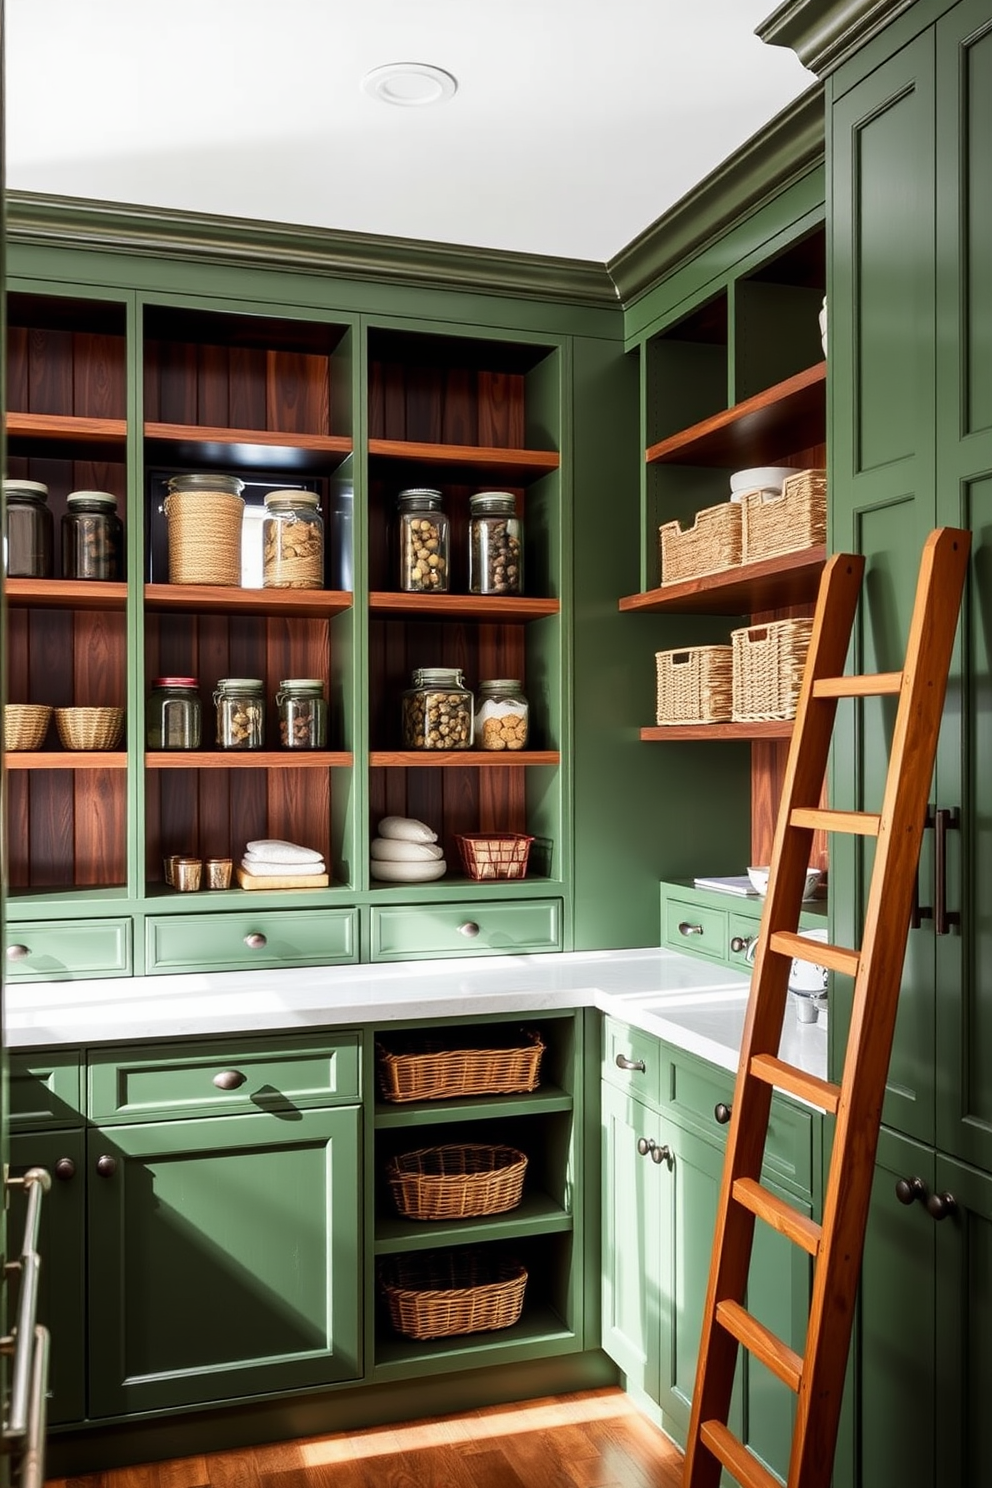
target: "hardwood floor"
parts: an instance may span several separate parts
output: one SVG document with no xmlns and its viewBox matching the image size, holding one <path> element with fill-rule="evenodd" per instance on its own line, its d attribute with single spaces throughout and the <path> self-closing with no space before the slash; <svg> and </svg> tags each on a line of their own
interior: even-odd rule
<svg viewBox="0 0 992 1488">
<path fill-rule="evenodd" d="M 681 1455 L 673 1444 L 635 1409 L 620 1390 L 604 1389 L 490 1408 L 474 1412 L 230 1452 L 188 1458 L 83 1476 L 49 1480 L 47 1488 L 681 1488 Z"/>
</svg>

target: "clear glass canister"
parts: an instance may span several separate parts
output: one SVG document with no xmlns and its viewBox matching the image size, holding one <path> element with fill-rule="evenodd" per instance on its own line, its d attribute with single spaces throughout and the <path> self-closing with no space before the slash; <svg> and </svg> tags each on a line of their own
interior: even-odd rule
<svg viewBox="0 0 992 1488">
<path fill-rule="evenodd" d="M 267 493 L 264 498 L 265 516 L 263 527 L 263 587 L 289 589 L 321 589 L 324 582 L 324 532 L 318 493 L 301 490 L 278 490 Z"/>
<path fill-rule="evenodd" d="M 48 486 L 38 481 L 8 479 L 3 482 L 6 511 L 5 530 L 5 571 L 9 577 L 50 578 L 53 574 L 54 525 L 52 513 L 48 505 Z"/>
<path fill-rule="evenodd" d="M 478 691 L 475 715 L 475 736 L 479 749 L 496 751 L 524 749 L 527 743 L 529 724 L 529 706 L 518 679 L 494 679 L 481 682 Z"/>
<path fill-rule="evenodd" d="M 123 527 L 117 512 L 117 499 L 112 494 L 99 491 L 75 491 L 67 496 L 67 510 L 61 522 L 62 553 L 62 573 L 64 578 L 86 580 L 118 580 L 123 577 Z"/>
<path fill-rule="evenodd" d="M 409 749 L 442 751 L 470 749 L 473 745 L 474 700 L 471 691 L 466 688 L 461 670 L 452 668 L 423 668 L 413 671 L 411 687 L 404 692 L 402 700 L 402 722 L 404 746 Z"/>
<path fill-rule="evenodd" d="M 258 679 L 240 678 L 226 678 L 218 681 L 213 697 L 216 708 L 216 742 L 220 748 L 236 750 L 260 749 L 264 747 L 265 725 L 265 707 L 262 681 Z"/>
<path fill-rule="evenodd" d="M 442 508 L 442 493 L 430 488 L 411 488 L 400 492 L 398 499 L 399 517 L 399 589 L 404 592 L 447 593 L 449 586 L 449 521 Z"/>
<path fill-rule="evenodd" d="M 470 497 L 469 589 L 472 594 L 519 594 L 523 592 L 523 541 L 522 524 L 516 513 L 515 498 L 511 492 L 483 492 Z"/>
<path fill-rule="evenodd" d="M 323 694 L 323 685 L 320 679 L 286 679 L 281 682 L 275 697 L 279 715 L 280 744 L 287 749 L 322 749 L 326 747 L 327 727 L 327 704 Z"/>
<path fill-rule="evenodd" d="M 146 732 L 148 748 L 152 750 L 195 750 L 201 746 L 201 708 L 198 679 L 191 677 L 164 677 L 153 678 L 152 689 L 146 705 Z"/>
</svg>

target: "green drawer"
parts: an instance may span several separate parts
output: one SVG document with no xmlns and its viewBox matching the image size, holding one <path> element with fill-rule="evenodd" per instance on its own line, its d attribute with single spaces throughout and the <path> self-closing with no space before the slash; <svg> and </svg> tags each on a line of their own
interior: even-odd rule
<svg viewBox="0 0 992 1488">
<path fill-rule="evenodd" d="M 12 981 L 69 980 L 110 976 L 130 976 L 132 968 L 130 918 L 67 921 L 7 923 L 5 939 L 6 951 L 5 976 Z"/>
<path fill-rule="evenodd" d="M 146 972 L 150 974 L 168 972 L 242 970 L 302 965 L 330 965 L 358 961 L 358 910 L 353 908 L 318 910 L 272 911 L 151 916 L 146 922 Z"/>
<path fill-rule="evenodd" d="M 728 923 L 728 931 L 727 954 L 729 962 L 748 975 L 753 968 L 753 962 L 747 960 L 747 947 L 749 942 L 756 941 L 760 926 L 760 918 L 730 912 Z"/>
<path fill-rule="evenodd" d="M 419 956 L 450 957 L 556 951 L 561 950 L 562 936 L 561 900 L 547 900 L 434 904 L 421 906 L 374 906 L 371 911 L 372 961 L 389 961 Z"/>
<path fill-rule="evenodd" d="M 658 1109 L 662 1099 L 665 1062 L 661 1043 L 653 1035 L 606 1016 L 603 1028 L 602 1078 L 613 1086 L 630 1094 Z"/>
<path fill-rule="evenodd" d="M 232 1040 L 159 1046 L 143 1051 L 122 1047 L 91 1054 L 88 1066 L 88 1116 L 100 1123 L 186 1118 L 210 1114 L 269 1111 L 285 1119 L 296 1110 L 357 1101 L 360 1095 L 360 1035 L 356 1032 L 335 1033 L 332 1038 L 275 1040 L 257 1043 Z"/>
<path fill-rule="evenodd" d="M 50 1054 L 27 1054 L 11 1053 L 9 1064 L 9 1106 L 11 1125 L 14 1129 L 52 1130 L 77 1126 L 82 1123 L 81 1088 L 81 1056 L 79 1050 L 58 1050 Z"/>
<path fill-rule="evenodd" d="M 688 900 L 668 899 L 664 904 L 663 937 L 664 944 L 681 952 L 717 960 L 724 961 L 727 955 L 728 933 L 728 916 L 726 911 L 706 907 Z"/>
</svg>

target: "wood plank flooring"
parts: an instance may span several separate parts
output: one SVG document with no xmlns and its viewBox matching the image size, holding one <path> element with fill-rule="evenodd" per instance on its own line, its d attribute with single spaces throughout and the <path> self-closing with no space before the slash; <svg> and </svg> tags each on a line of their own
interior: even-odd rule
<svg viewBox="0 0 992 1488">
<path fill-rule="evenodd" d="M 675 1446 L 636 1410 L 620 1390 L 609 1388 L 494 1407 L 464 1414 L 209 1455 L 49 1481 L 47 1488 L 682 1488 L 682 1456 Z"/>
</svg>

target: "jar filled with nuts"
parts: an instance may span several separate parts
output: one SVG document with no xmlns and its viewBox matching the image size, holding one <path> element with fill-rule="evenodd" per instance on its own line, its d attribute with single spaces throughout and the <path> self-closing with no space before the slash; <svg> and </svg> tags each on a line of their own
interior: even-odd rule
<svg viewBox="0 0 992 1488">
<path fill-rule="evenodd" d="M 315 492 L 300 490 L 277 490 L 266 493 L 264 500 L 266 514 L 263 524 L 263 588 L 321 589 L 324 581 L 324 549 L 323 522 L 319 509 L 319 495 Z"/>
<path fill-rule="evenodd" d="M 63 577 L 69 579 L 115 581 L 123 576 L 123 528 L 117 512 L 116 496 L 106 492 L 82 490 L 67 495 L 67 508 L 61 523 Z"/>
<path fill-rule="evenodd" d="M 473 747 L 474 700 L 471 691 L 465 687 L 462 670 L 451 668 L 424 668 L 413 671 L 411 687 L 402 695 L 402 729 L 404 747 L 417 750 L 467 750 Z"/>
<path fill-rule="evenodd" d="M 523 543 L 522 524 L 516 513 L 515 498 L 511 492 L 484 492 L 471 495 L 469 503 L 470 509 L 469 589 L 472 594 L 493 594 L 514 595 L 523 593 Z"/>
<path fill-rule="evenodd" d="M 411 488 L 400 492 L 398 499 L 399 517 L 399 587 L 402 592 L 445 593 L 449 587 L 449 521 L 441 509 L 442 497 L 441 491 L 425 488 Z"/>
<path fill-rule="evenodd" d="M 475 717 L 475 737 L 479 748 L 492 751 L 519 750 L 525 748 L 528 736 L 529 706 L 518 679 L 495 679 L 480 682 Z"/>
<path fill-rule="evenodd" d="M 280 745 L 287 749 L 322 749 L 326 747 L 327 725 L 327 706 L 320 679 L 283 679 L 276 693 L 276 702 L 279 714 Z"/>
<path fill-rule="evenodd" d="M 264 745 L 265 723 L 265 708 L 262 681 L 258 679 L 238 678 L 219 679 L 213 696 L 216 707 L 216 742 L 221 749 L 243 750 L 263 749 Z"/>
</svg>

